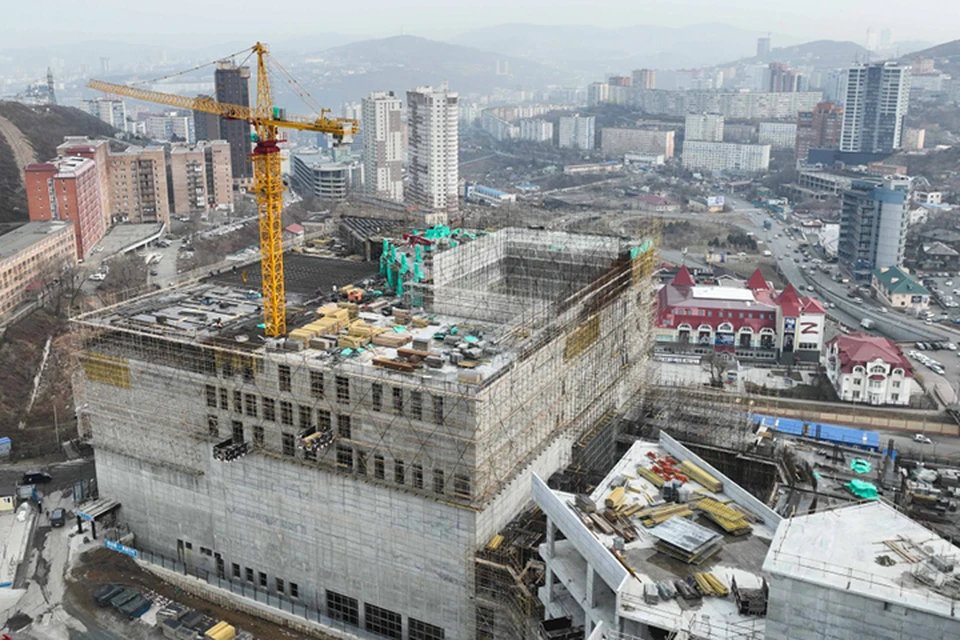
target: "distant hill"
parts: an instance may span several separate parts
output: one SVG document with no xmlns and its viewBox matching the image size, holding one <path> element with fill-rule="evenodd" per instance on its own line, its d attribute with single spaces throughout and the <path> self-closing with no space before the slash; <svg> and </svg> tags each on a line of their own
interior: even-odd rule
<svg viewBox="0 0 960 640">
<path fill-rule="evenodd" d="M 502 55 L 414 36 L 397 36 L 381 39 L 365 40 L 323 50 L 307 55 L 307 61 L 296 66 L 293 74 L 322 104 L 335 105 L 341 102 L 358 100 L 372 91 L 392 90 L 401 95 L 407 90 L 422 85 L 435 85 L 447 80 L 451 90 L 466 94 L 474 92 L 488 94 L 497 89 L 517 88 L 536 89 L 565 81 L 569 76 L 559 69 L 520 58 Z M 509 70 L 505 75 L 497 75 L 497 61 L 507 61 Z"/>
<path fill-rule="evenodd" d="M 12 122 L 29 141 L 39 161 L 55 157 L 57 147 L 66 135 L 99 136 L 112 136 L 117 132 L 109 125 L 75 108 L 59 106 L 48 106 L 30 107 L 14 102 L 0 101 L 0 115 Z M 0 222 L 22 221 L 28 218 L 25 196 L 19 167 L 15 161 L 13 152 L 4 137 L 0 135 Z"/>
<path fill-rule="evenodd" d="M 934 58 L 935 59 L 941 58 L 956 59 L 960 58 L 960 40 L 954 40 L 921 50 L 912 52 L 901 57 L 902 60 L 906 62 L 918 57 Z"/>
<path fill-rule="evenodd" d="M 786 47 L 775 48 L 768 54 L 762 57 L 754 56 L 738 60 L 737 63 L 761 63 L 782 62 L 794 65 L 808 65 L 820 68 L 844 67 L 858 61 L 865 61 L 870 53 L 866 48 L 851 41 L 818 40 Z"/>
<path fill-rule="evenodd" d="M 712 23 L 675 28 L 645 25 L 627 26 L 613 29 L 583 25 L 559 25 L 505 24 L 471 30 L 454 37 L 450 41 L 463 45 L 546 63 L 561 65 L 594 80 L 609 72 L 625 73 L 635 68 L 673 69 L 715 65 L 717 61 L 742 58 L 755 51 L 757 37 L 763 34 L 723 24 Z M 774 35 L 774 42 L 791 42 L 786 36 Z"/>
</svg>

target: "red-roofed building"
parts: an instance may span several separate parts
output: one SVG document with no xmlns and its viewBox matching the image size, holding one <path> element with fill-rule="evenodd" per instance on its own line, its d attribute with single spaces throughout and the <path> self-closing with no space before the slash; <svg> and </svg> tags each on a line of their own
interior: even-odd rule
<svg viewBox="0 0 960 640">
<path fill-rule="evenodd" d="M 289 244 L 294 247 L 302 247 L 305 239 L 305 228 L 301 225 L 297 223 L 293 223 L 284 228 L 284 242 Z"/>
<path fill-rule="evenodd" d="M 913 371 L 910 363 L 896 344 L 886 338 L 862 334 L 839 335 L 827 344 L 824 362 L 828 376 L 842 401 L 880 405 L 908 405 L 913 386 Z"/>
<path fill-rule="evenodd" d="M 801 296 L 790 284 L 779 294 L 758 270 L 741 286 L 698 286 L 686 266 L 681 268 L 672 281 L 661 288 L 658 294 L 656 325 L 657 353 L 703 355 L 717 350 L 735 354 L 740 359 L 818 362 L 823 345 L 825 310 L 819 302 L 808 296 Z"/>
</svg>

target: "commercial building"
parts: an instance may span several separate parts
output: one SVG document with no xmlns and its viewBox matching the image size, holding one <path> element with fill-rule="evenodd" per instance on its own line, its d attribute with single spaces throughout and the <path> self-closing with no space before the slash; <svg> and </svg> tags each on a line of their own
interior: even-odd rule
<svg viewBox="0 0 960 640">
<path fill-rule="evenodd" d="M 612 128 L 603 128 L 601 132 L 601 149 L 604 155 L 621 157 L 630 152 L 648 155 L 662 155 L 666 158 L 672 158 L 674 154 L 674 144 L 675 132 L 640 129 Z"/>
<path fill-rule="evenodd" d="M 848 69 L 840 150 L 846 152 L 891 153 L 902 146 L 903 122 L 908 109 L 910 80 L 910 67 L 893 62 L 856 64 Z"/>
<path fill-rule="evenodd" d="M 98 98 L 90 100 L 83 100 L 82 103 L 83 110 L 120 131 L 127 132 L 127 117 L 125 104 L 122 100 L 105 98 Z"/>
<path fill-rule="evenodd" d="M 741 144 L 692 140 L 684 142 L 682 153 L 682 162 L 685 167 L 696 170 L 723 171 L 733 171 L 749 173 L 765 171 L 769 168 L 771 145 Z"/>
<path fill-rule="evenodd" d="M 403 181 L 402 168 L 404 156 L 403 129 L 401 118 L 401 100 L 391 92 L 374 92 L 362 99 L 364 183 L 364 193 L 371 196 L 396 202 L 403 202 Z"/>
<path fill-rule="evenodd" d="M 923 640 L 936 640 L 960 635 L 960 624 L 954 614 L 956 573 L 952 561 L 944 563 L 939 559 L 957 557 L 957 547 L 883 501 L 875 500 L 793 517 L 778 528 L 762 569 L 770 574 L 770 602 L 767 610 L 766 637 L 772 640 L 811 637 L 834 638 L 874 638 L 903 636 Z M 897 548 L 908 550 L 906 562 L 895 552 L 896 560 L 888 556 L 883 540 L 895 540 Z"/>
<path fill-rule="evenodd" d="M 637 88 L 642 89 L 656 89 L 656 70 L 650 69 L 639 69 L 632 72 L 632 85 Z"/>
<path fill-rule="evenodd" d="M 507 193 L 493 188 L 468 182 L 465 186 L 464 200 L 468 202 L 475 202 L 498 206 L 503 204 L 516 202 L 516 194 Z"/>
<path fill-rule="evenodd" d="M 823 102 L 816 105 L 812 111 L 800 111 L 797 116 L 796 158 L 799 165 L 805 164 L 810 149 L 839 149 L 843 122 L 843 108 L 832 103 Z"/>
<path fill-rule="evenodd" d="M 111 198 L 109 167 L 109 142 L 105 140 L 93 140 L 85 137 L 75 136 L 66 136 L 62 144 L 57 147 L 57 157 L 81 157 L 90 159 L 95 162 L 98 178 L 101 203 L 101 210 L 104 220 L 104 228 L 108 229 L 113 223 L 112 215 L 113 209 Z"/>
<path fill-rule="evenodd" d="M 868 280 L 875 269 L 902 265 L 909 219 L 908 204 L 909 179 L 890 177 L 881 181 L 853 180 L 850 189 L 843 193 L 838 259 L 853 272 L 857 279 Z"/>
<path fill-rule="evenodd" d="M 53 221 L 49 222 L 30 222 L 0 236 L 0 319 L 15 310 L 19 305 L 31 298 L 34 291 L 40 296 L 44 287 L 60 276 L 62 270 L 77 264 L 77 246 L 74 234 L 74 224 L 70 221 Z"/>
<path fill-rule="evenodd" d="M 564 116 L 560 118 L 558 144 L 560 148 L 571 148 L 585 150 L 590 150 L 595 147 L 596 125 L 596 118 L 592 116 L 582 116 L 576 114 L 571 116 Z"/>
<path fill-rule="evenodd" d="M 819 359 L 824 339 L 825 309 L 815 298 L 799 295 L 791 284 L 778 293 L 758 269 L 743 286 L 699 286 L 684 265 L 669 284 L 659 290 L 656 325 L 656 346 L 659 351 L 703 356 L 717 351 L 730 353 L 742 358 L 776 361 L 793 358 L 815 362 Z"/>
<path fill-rule="evenodd" d="M 576 495 L 549 488 L 539 473 L 533 476 L 532 497 L 547 519 L 546 541 L 539 550 L 546 567 L 545 585 L 539 590 L 546 620 L 570 617 L 571 634 L 563 637 L 602 640 L 678 637 L 702 640 L 734 640 L 771 638 L 764 634 L 768 597 L 762 567 L 777 528 L 787 524 L 779 515 L 687 447 L 660 430 L 659 442 L 636 441 L 589 495 Z M 680 501 L 665 503 L 661 497 L 674 468 L 697 470 L 683 476 Z M 704 591 L 690 588 L 678 593 L 678 583 L 697 585 L 696 574 L 704 581 Z M 708 573 L 723 590 L 714 592 L 703 576 Z M 603 513 L 611 511 L 618 513 L 612 527 Z M 750 523 L 744 522 L 743 512 L 751 514 Z M 697 501 L 685 496 L 703 496 Z M 784 634 L 783 639 L 801 636 Z"/>
<path fill-rule="evenodd" d="M 767 36 L 768 37 L 758 37 L 757 42 L 756 57 L 762 58 L 768 55 L 771 51 L 771 37 Z"/>
<path fill-rule="evenodd" d="M 219 134 L 230 145 L 231 155 L 231 172 L 236 185 L 245 187 L 252 183 L 252 165 L 248 157 L 252 149 L 249 124 L 245 121 L 220 117 Z M 250 67 L 238 67 L 230 61 L 222 61 L 217 64 L 215 75 L 216 97 L 218 102 L 250 107 Z"/>
<path fill-rule="evenodd" d="M 409 136 L 406 204 L 418 206 L 430 224 L 455 220 L 458 214 L 459 169 L 458 148 L 458 93 L 450 92 L 445 85 L 439 89 L 420 87 L 407 93 L 407 111 Z"/>
<path fill-rule="evenodd" d="M 232 210 L 234 205 L 231 156 L 228 142 L 221 140 L 199 142 L 193 146 L 184 143 L 172 145 L 170 152 L 170 169 L 169 176 L 173 198 L 173 211 L 179 215 L 202 215 L 212 208 Z"/>
<path fill-rule="evenodd" d="M 772 149 L 792 149 L 796 147 L 797 131 L 797 127 L 796 123 L 788 123 L 760 122 L 758 132 L 758 141 L 760 145 L 769 144 Z"/>
<path fill-rule="evenodd" d="M 872 277 L 871 287 L 877 298 L 889 306 L 898 309 L 905 309 L 916 312 L 926 310 L 929 306 L 931 294 L 923 285 L 919 283 L 900 267 L 893 266 L 878 269 L 873 272 Z"/>
<path fill-rule="evenodd" d="M 143 223 L 161 222 L 169 225 L 170 207 L 165 152 L 164 148 L 159 146 L 150 146 L 146 147 L 132 146 L 123 151 L 109 154 L 109 171 L 111 186 L 111 201 L 115 218 L 122 222 Z"/>
<path fill-rule="evenodd" d="M 648 348 L 655 244 L 522 228 L 434 238 L 430 261 L 419 261 L 420 245 L 392 244 L 383 266 L 393 286 L 380 279 L 385 308 L 403 301 L 390 318 L 346 303 L 291 313 L 290 326 L 302 327 L 285 340 L 261 340 L 262 312 L 246 291 L 209 283 L 164 291 L 75 319 L 79 366 L 76 403 L 87 407 L 100 495 L 120 503 L 118 514 L 145 561 L 160 554 L 188 570 L 208 572 L 239 593 L 242 584 L 270 594 L 271 600 L 343 629 L 395 638 L 458 640 L 477 637 L 512 638 L 509 617 L 481 582 L 486 568 L 475 555 L 529 503 L 532 473 L 547 477 L 569 464 L 575 442 L 618 410 L 639 385 Z M 375 266 L 332 260 L 317 263 L 319 277 L 308 285 L 324 291 L 377 275 Z M 410 360 L 411 349 L 430 353 L 428 361 Z M 372 341 L 378 348 L 347 351 L 346 344 L 365 345 Z M 393 299 L 399 281 L 405 295 Z"/>
<path fill-rule="evenodd" d="M 724 116 L 714 113 L 701 113 L 699 114 L 687 114 L 685 119 L 684 130 L 684 137 L 685 141 L 697 141 L 722 142 L 724 138 Z"/>
<path fill-rule="evenodd" d="M 536 142 L 553 142 L 554 127 L 552 122 L 540 119 L 524 119 L 519 121 L 519 139 L 522 140 Z"/>
<path fill-rule="evenodd" d="M 364 165 L 354 162 L 333 162 L 327 156 L 300 154 L 293 154 L 292 159 L 292 185 L 295 191 L 302 196 L 310 196 L 324 200 L 340 201 L 345 200 L 349 193 L 362 191 L 364 183 Z"/>
<path fill-rule="evenodd" d="M 64 157 L 41 163 L 30 164 L 25 167 L 25 188 L 28 204 L 30 221 L 72 221 L 77 253 L 78 258 L 86 258 L 92 248 L 103 236 L 106 230 L 101 208 L 100 183 L 94 160 L 78 157 Z"/>
<path fill-rule="evenodd" d="M 649 90 L 630 88 L 633 105 L 651 116 L 683 117 L 690 113 L 716 113 L 730 119 L 765 120 L 793 120 L 799 111 L 811 110 L 824 99 L 820 91 L 775 93 L 758 91 L 674 90 Z"/>
</svg>

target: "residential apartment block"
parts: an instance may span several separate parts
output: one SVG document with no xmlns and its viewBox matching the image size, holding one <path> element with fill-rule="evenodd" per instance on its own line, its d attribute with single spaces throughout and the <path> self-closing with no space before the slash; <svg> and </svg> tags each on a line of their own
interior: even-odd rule
<svg viewBox="0 0 960 640">
<path fill-rule="evenodd" d="M 111 194 L 108 157 L 109 153 L 109 142 L 105 140 L 93 140 L 85 137 L 73 136 L 64 137 L 64 142 L 56 148 L 58 157 L 81 157 L 90 159 L 95 162 L 98 178 L 101 203 L 101 210 L 104 220 L 105 230 L 113 224 L 113 209 Z"/>
<path fill-rule="evenodd" d="M 42 296 L 42 288 L 60 274 L 61 270 L 77 264 L 77 248 L 72 221 L 52 221 L 48 222 L 31 222 L 0 236 L 0 318 L 14 310 L 22 303 L 30 298 L 33 291 Z"/>
<path fill-rule="evenodd" d="M 799 112 L 797 118 L 797 131 L 795 151 L 798 164 L 805 164 L 810 149 L 839 149 L 843 122 L 843 107 L 827 102 L 821 102 L 812 110 Z"/>
<path fill-rule="evenodd" d="M 522 140 L 536 142 L 553 142 L 554 126 L 552 122 L 541 119 L 524 119 L 519 121 L 519 139 Z"/>
<path fill-rule="evenodd" d="M 183 143 L 172 145 L 170 152 L 169 178 L 171 183 L 173 212 L 179 215 L 188 215 L 204 214 L 209 208 L 221 208 L 233 210 L 233 188 L 231 159 L 229 145 L 225 140 L 199 142 L 193 146 Z"/>
<path fill-rule="evenodd" d="M 123 222 L 142 223 L 151 223 L 160 222 L 169 224 L 170 206 L 167 185 L 167 173 L 164 147 L 154 146 L 145 147 L 133 146 L 123 151 L 109 154 L 109 168 L 113 214 Z"/>
<path fill-rule="evenodd" d="M 909 103 L 910 67 L 893 62 L 858 64 L 848 69 L 840 150 L 848 152 L 890 153 L 901 147 L 904 122 Z"/>
<path fill-rule="evenodd" d="M 674 144 L 675 132 L 640 129 L 614 128 L 603 128 L 600 133 L 602 153 L 606 156 L 622 156 L 628 153 L 635 153 L 647 155 L 661 155 L 665 158 L 672 158 L 674 154 Z"/>
<path fill-rule="evenodd" d="M 405 202 L 420 208 L 428 223 L 443 223 L 456 219 L 459 210 L 458 197 L 459 187 L 458 94 L 443 86 L 439 89 L 423 86 L 407 92 L 407 106 L 409 137 L 408 148 L 408 181 Z"/>
<path fill-rule="evenodd" d="M 684 139 L 687 141 L 697 141 L 722 142 L 724 138 L 724 116 L 714 113 L 702 113 L 700 114 L 687 114 L 685 119 L 684 130 Z"/>
<path fill-rule="evenodd" d="M 31 221 L 72 221 L 76 244 L 76 253 L 79 258 L 86 258 L 93 246 L 103 238 L 106 227 L 101 209 L 100 182 L 95 161 L 80 157 L 63 157 L 46 162 L 27 165 L 25 169 L 25 187 Z"/>
<path fill-rule="evenodd" d="M 856 279 L 868 280 L 875 269 L 902 265 L 909 221 L 908 208 L 909 178 L 893 177 L 880 180 L 853 180 L 850 189 L 843 193 L 838 250 L 839 260 L 854 272 Z"/>
<path fill-rule="evenodd" d="M 403 181 L 402 168 L 404 156 L 403 129 L 401 118 L 401 100 L 391 92 L 374 92 L 362 100 L 364 178 L 364 192 L 368 195 L 397 202 L 403 202 Z"/>
<path fill-rule="evenodd" d="M 758 141 L 760 145 L 769 144 L 772 149 L 792 149 L 796 147 L 797 129 L 797 123 L 760 122 L 758 132 Z"/>
<path fill-rule="evenodd" d="M 736 171 L 749 173 L 764 171 L 769 168 L 770 156 L 770 145 L 725 143 L 692 140 L 684 142 L 682 153 L 682 162 L 685 167 L 696 170 L 723 171 Z"/>
<path fill-rule="evenodd" d="M 596 125 L 596 118 L 592 116 L 583 116 L 576 115 L 561 117 L 559 121 L 559 134 L 558 143 L 559 147 L 586 150 L 590 150 L 595 147 Z"/>
</svg>

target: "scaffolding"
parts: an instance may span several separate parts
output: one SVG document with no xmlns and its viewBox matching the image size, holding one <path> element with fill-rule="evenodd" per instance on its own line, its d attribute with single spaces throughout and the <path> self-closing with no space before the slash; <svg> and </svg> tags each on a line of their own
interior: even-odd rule
<svg viewBox="0 0 960 640">
<path fill-rule="evenodd" d="M 301 341 L 263 339 L 258 298 L 222 285 L 205 282 L 137 298 L 80 316 L 74 322 L 75 349 L 81 368 L 74 388 L 96 448 L 191 478 L 204 476 L 212 454 L 218 462 L 255 456 L 336 474 L 471 513 L 473 547 L 416 551 L 463 567 L 477 597 L 475 619 L 463 623 L 483 638 L 493 611 L 495 638 L 529 638 L 541 612 L 535 588 L 543 576 L 536 549 L 534 517 L 514 522 L 529 486 L 529 470 L 550 474 L 576 458 L 585 470 L 611 458 L 625 408 L 636 406 L 646 389 L 652 337 L 659 221 L 655 220 L 640 240 L 512 228 L 491 234 L 454 234 L 437 239 L 429 249 L 397 241 L 382 281 L 366 286 L 384 292 L 370 307 L 395 310 L 378 321 L 357 304 L 339 301 L 335 342 L 321 335 Z M 321 319 L 316 306 L 288 307 L 287 326 L 301 328 Z M 372 328 L 356 349 L 341 343 L 361 321 Z M 489 547 L 494 535 L 504 536 L 500 544 Z M 407 278 L 396 296 L 400 272 Z"/>
</svg>

